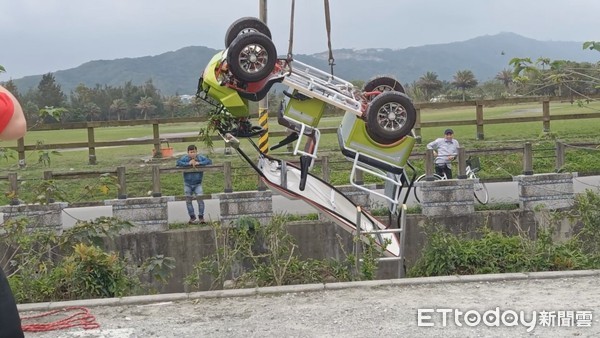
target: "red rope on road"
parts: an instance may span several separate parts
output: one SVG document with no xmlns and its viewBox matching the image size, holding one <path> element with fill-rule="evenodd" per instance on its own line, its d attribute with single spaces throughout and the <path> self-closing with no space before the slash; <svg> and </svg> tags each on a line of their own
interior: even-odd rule
<svg viewBox="0 0 600 338">
<path fill-rule="evenodd" d="M 80 327 L 87 330 L 92 329 L 99 328 L 99 325 L 96 321 L 95 317 L 91 314 L 87 308 L 83 307 L 68 307 L 61 309 L 47 312 L 35 315 L 23 317 L 21 318 L 22 322 L 26 320 L 36 319 L 62 313 L 66 314 L 70 311 L 79 311 L 67 317 L 52 322 L 42 323 L 35 323 L 22 325 L 23 332 L 37 332 L 50 331 L 76 327 Z"/>
</svg>

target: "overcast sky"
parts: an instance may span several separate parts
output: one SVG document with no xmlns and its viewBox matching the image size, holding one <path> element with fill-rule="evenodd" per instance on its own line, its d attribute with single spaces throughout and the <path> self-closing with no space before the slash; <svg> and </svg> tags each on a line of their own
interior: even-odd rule
<svg viewBox="0 0 600 338">
<path fill-rule="evenodd" d="M 8 71 L 0 75 L 0 81 L 72 68 L 92 60 L 104 60 L 155 55 L 189 46 L 205 46 L 217 49 L 223 48 L 224 35 L 230 23 L 243 16 L 258 16 L 260 0 L 0 0 L 0 63 Z M 362 48 L 381 47 L 399 49 L 408 47 L 467 40 L 479 36 L 510 32 L 539 40 L 576 41 L 600 40 L 599 16 L 600 12 L 600 0 L 330 0 L 333 48 Z M 294 30 L 294 53 L 303 54 L 321 52 L 327 49 L 323 0 L 297 0 Z M 291 0 L 268 0 L 268 22 L 279 54 L 286 54 L 288 47 Z"/>
</svg>

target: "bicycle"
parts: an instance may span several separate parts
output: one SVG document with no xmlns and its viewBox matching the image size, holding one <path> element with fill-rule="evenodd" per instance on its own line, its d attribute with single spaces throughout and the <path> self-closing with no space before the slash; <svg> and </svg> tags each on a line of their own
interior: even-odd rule
<svg viewBox="0 0 600 338">
<path fill-rule="evenodd" d="M 474 197 L 479 203 L 484 205 L 488 203 L 489 199 L 489 194 L 485 183 L 481 182 L 477 174 L 480 169 L 479 158 L 470 156 L 466 161 L 467 166 L 466 169 L 466 174 L 467 178 L 475 180 L 474 185 Z M 417 202 L 421 204 L 421 194 L 420 190 L 415 183 L 413 189 L 414 193 L 414 196 Z M 433 174 L 434 181 L 441 180 L 448 180 L 445 172 L 443 176 L 437 174 Z M 420 182 L 422 180 L 427 176 L 424 174 L 415 179 L 414 183 Z"/>
</svg>

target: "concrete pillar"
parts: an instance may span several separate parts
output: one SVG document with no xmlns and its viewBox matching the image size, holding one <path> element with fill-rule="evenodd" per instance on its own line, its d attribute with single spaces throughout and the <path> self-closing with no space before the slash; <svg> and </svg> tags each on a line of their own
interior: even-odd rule
<svg viewBox="0 0 600 338">
<path fill-rule="evenodd" d="M 256 219 L 262 224 L 268 224 L 273 216 L 272 193 L 269 189 L 265 191 L 235 192 L 229 193 L 215 194 L 219 199 L 220 206 L 221 222 L 226 225 L 234 222 L 238 219 L 243 216 L 251 217 Z"/>
<path fill-rule="evenodd" d="M 533 210 L 539 207 L 550 209 L 558 209 L 572 207 L 574 200 L 573 177 L 573 173 L 544 173 L 546 174 L 520 175 L 513 178 L 518 182 L 519 198 L 520 208 L 524 210 Z"/>
<path fill-rule="evenodd" d="M 470 214 L 474 213 L 474 181 L 470 179 L 452 180 L 424 181 L 418 182 L 418 187 L 421 191 L 422 199 L 421 197 L 422 214 L 426 216 L 449 216 Z"/>
<path fill-rule="evenodd" d="M 4 222 L 10 219 L 25 218 L 28 220 L 27 228 L 51 228 L 58 231 L 62 230 L 62 210 L 68 206 L 68 203 L 63 202 L 54 203 L 41 205 L 37 204 L 33 205 L 29 204 L 5 206 L 0 207 L 0 212 L 4 213 Z"/>
<path fill-rule="evenodd" d="M 174 201 L 174 196 L 167 196 L 165 197 L 139 198 L 120 199 L 106 200 L 104 204 L 112 206 L 113 217 L 133 223 L 134 227 L 122 233 L 157 232 L 168 230 L 168 201 Z"/>
<path fill-rule="evenodd" d="M 366 191 L 351 185 L 345 186 L 339 186 L 335 188 L 347 197 L 355 204 L 362 207 L 364 209 L 370 209 L 370 193 Z M 375 186 L 366 186 L 364 188 L 375 189 Z"/>
</svg>

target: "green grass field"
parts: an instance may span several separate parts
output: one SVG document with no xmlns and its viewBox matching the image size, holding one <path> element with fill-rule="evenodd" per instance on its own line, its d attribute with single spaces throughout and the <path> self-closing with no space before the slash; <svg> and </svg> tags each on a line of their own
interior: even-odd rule
<svg viewBox="0 0 600 338">
<path fill-rule="evenodd" d="M 6 176 L 8 172 L 17 172 L 23 182 L 19 197 L 28 201 L 41 193 L 40 183 L 44 171 L 62 172 L 94 170 L 114 170 L 118 166 L 125 166 L 128 172 L 127 185 L 129 196 L 146 196 L 151 189 L 151 164 L 157 164 L 165 168 L 175 166 L 175 158 L 151 161 L 152 145 L 135 145 L 96 149 L 97 165 L 88 165 L 88 149 L 42 150 L 26 152 L 26 169 L 18 169 L 16 151 L 7 151 L 0 154 L 0 176 Z M 534 171 L 538 173 L 554 171 L 553 147 L 557 139 L 567 144 L 586 143 L 600 144 L 599 119 L 587 119 L 551 121 L 551 134 L 542 134 L 542 122 L 534 122 L 484 125 L 485 140 L 476 141 L 476 126 L 453 126 L 451 121 L 475 119 L 475 106 L 444 109 L 422 109 L 420 121 L 449 121 L 447 126 L 454 129 L 456 137 L 467 151 L 475 149 L 483 150 L 522 146 L 526 142 L 532 142 L 534 149 Z M 53 187 L 69 201 L 101 200 L 116 197 L 116 187 L 108 185 L 97 178 L 70 180 L 56 180 Z M 258 180 L 252 170 L 234 151 L 232 155 L 224 155 L 224 142 L 216 141 L 211 154 L 199 140 L 197 144 L 201 153 L 209 155 L 217 165 L 229 160 L 234 170 L 234 191 L 256 189 Z M 480 155 L 482 166 L 481 176 L 485 178 L 507 179 L 522 172 L 522 154 L 517 153 L 508 155 Z M 339 151 L 337 134 L 323 134 L 319 148 L 319 155 L 329 155 L 332 168 L 331 179 L 334 184 L 347 184 L 350 166 Z M 564 170 L 585 173 L 597 173 L 600 169 L 600 149 L 567 147 L 567 161 Z M 26 145 L 79 142 L 87 142 L 87 129 L 79 130 L 41 131 L 29 132 L 25 139 Z M 152 137 L 152 125 L 142 126 L 95 128 L 95 141 L 115 141 L 133 138 Z M 542 104 L 535 103 L 510 106 L 484 107 L 484 119 L 535 116 L 541 116 Z M 552 116 L 566 114 L 600 112 L 600 103 L 581 108 L 576 105 L 552 102 L 550 108 Z M 162 195 L 182 195 L 182 180 L 180 172 L 161 175 Z M 223 192 L 223 172 L 206 173 L 204 187 L 205 193 Z M 195 133 L 202 125 L 194 123 L 160 125 L 161 135 L 176 133 Z M 446 127 L 422 128 L 423 143 L 416 146 L 412 153 L 423 153 L 427 142 L 441 136 Z M 319 127 L 338 127 L 341 117 L 323 117 Z M 284 147 L 270 153 L 275 156 L 297 161 Z M 170 144 L 177 156 L 185 153 L 187 143 Z M 285 129 L 272 118 L 269 123 L 270 131 L 281 131 Z M 38 163 L 40 156 L 49 151 L 50 163 Z M 252 154 L 252 146 L 246 141 L 242 141 L 242 148 Z M 413 163 L 421 173 L 424 165 L 421 160 L 416 159 Z M 0 189 L 8 191 L 7 180 L 0 180 Z M 14 142 L 0 142 L 0 147 L 15 146 Z M 376 178 L 366 176 L 365 181 L 380 183 Z M 8 203 L 8 197 L 0 196 L 0 204 Z M 277 143 L 281 138 L 271 138 L 270 145 Z M 316 165 L 315 174 L 320 175 L 320 166 Z"/>
</svg>

